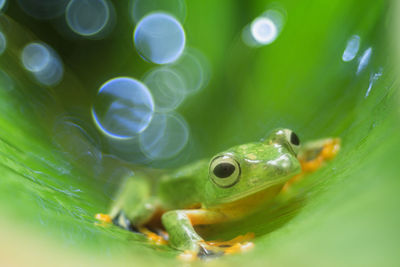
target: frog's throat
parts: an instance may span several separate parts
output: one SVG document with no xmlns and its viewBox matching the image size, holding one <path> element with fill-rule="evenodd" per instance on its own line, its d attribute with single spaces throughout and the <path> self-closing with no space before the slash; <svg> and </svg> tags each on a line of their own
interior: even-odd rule
<svg viewBox="0 0 400 267">
<path fill-rule="evenodd" d="M 269 188 L 271 188 L 280 184 L 283 186 L 287 181 L 291 179 L 294 175 L 289 175 L 273 181 L 267 181 L 261 184 L 256 185 L 245 191 L 241 191 L 241 192 L 237 194 L 233 194 L 227 197 L 220 198 L 219 201 L 221 203 L 230 203 L 241 199 L 265 190 Z"/>
</svg>

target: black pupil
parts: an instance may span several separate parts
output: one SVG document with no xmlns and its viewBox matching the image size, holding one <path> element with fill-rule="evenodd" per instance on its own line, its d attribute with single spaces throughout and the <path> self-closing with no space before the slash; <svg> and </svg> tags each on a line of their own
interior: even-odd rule
<svg viewBox="0 0 400 267">
<path fill-rule="evenodd" d="M 235 170 L 235 166 L 229 163 L 220 163 L 215 167 L 213 171 L 214 175 L 220 178 L 226 178 L 232 175 L 232 174 Z"/>
<path fill-rule="evenodd" d="M 293 132 L 291 133 L 290 142 L 295 145 L 299 145 L 300 144 L 300 140 L 298 136 Z"/>
</svg>

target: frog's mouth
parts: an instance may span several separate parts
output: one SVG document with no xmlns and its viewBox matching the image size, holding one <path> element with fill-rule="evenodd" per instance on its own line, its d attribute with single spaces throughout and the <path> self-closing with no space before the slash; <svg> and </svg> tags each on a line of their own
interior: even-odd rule
<svg viewBox="0 0 400 267">
<path fill-rule="evenodd" d="M 263 198 L 271 196 L 270 193 L 275 193 L 275 195 L 280 192 L 280 190 L 288 180 L 289 180 L 294 176 L 292 175 L 288 175 L 281 178 L 272 180 L 264 181 L 260 183 L 254 185 L 249 189 L 236 194 L 231 194 L 227 196 L 220 199 L 221 203 L 231 203 L 236 201 L 240 201 L 240 200 L 249 198 L 250 196 L 254 196 L 258 198 Z"/>
</svg>

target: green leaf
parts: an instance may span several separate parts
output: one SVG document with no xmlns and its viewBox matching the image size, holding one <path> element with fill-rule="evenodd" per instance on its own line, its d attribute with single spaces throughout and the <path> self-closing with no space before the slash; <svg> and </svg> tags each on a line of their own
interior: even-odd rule
<svg viewBox="0 0 400 267">
<path fill-rule="evenodd" d="M 252 264 L 279 266 L 338 266 L 349 265 L 372 266 L 393 266 L 399 263 L 400 217 L 397 213 L 400 183 L 398 172 L 399 138 L 399 96 L 394 67 L 389 60 L 389 3 L 382 0 L 357 0 L 307 1 L 283 0 L 278 3 L 287 13 L 286 24 L 277 40 L 269 46 L 249 49 L 241 39 L 241 30 L 268 7 L 267 1 L 187 1 L 187 19 L 184 25 L 189 44 L 202 51 L 210 62 L 213 77 L 206 89 L 188 99 L 180 110 L 190 125 L 196 149 L 179 163 L 202 157 L 208 157 L 230 146 L 259 139 L 276 126 L 293 128 L 304 141 L 333 135 L 342 138 L 342 148 L 336 159 L 295 185 L 288 194 L 280 196 L 273 205 L 241 221 L 213 226 L 204 231 L 208 238 L 231 238 L 247 232 L 255 232 L 255 247 L 251 252 L 216 259 L 215 264 L 228 265 Z M 108 63 L 101 66 L 95 60 L 87 62 L 76 57 L 68 58 L 68 44 L 56 45 L 56 37 L 49 39 L 68 65 L 80 67 L 68 69 L 62 83 L 54 88 L 40 87 L 22 67 L 19 57 L 23 46 L 36 38 L 26 29 L 29 25 L 20 26 L 9 17 L 3 15 L 0 20 L 0 28 L 7 38 L 8 46 L 0 61 L 0 209 L 2 213 L 0 248 L 6 252 L 5 260 L 26 265 L 29 261 L 50 265 L 56 261 L 66 264 L 99 265 L 175 265 L 178 253 L 169 247 L 152 245 L 142 236 L 112 227 L 98 226 L 93 216 L 99 212 L 106 212 L 118 181 L 113 179 L 113 171 L 126 171 L 126 165 L 110 157 L 88 156 L 85 152 L 98 153 L 97 147 L 82 136 L 80 129 L 72 128 L 59 137 L 54 129 L 61 118 L 76 109 L 86 115 L 90 109 L 93 93 L 109 74 L 137 67 L 134 72 L 144 73 L 149 67 L 130 51 L 122 63 L 116 59 L 124 57 L 126 49 L 124 39 L 118 39 L 119 34 L 131 31 L 127 18 L 122 17 L 122 24 L 106 42 L 116 42 L 116 49 L 110 52 Z M 343 63 L 342 55 L 349 38 L 356 34 L 360 36 L 361 44 L 356 59 Z M 363 70 L 356 72 L 362 55 L 368 48 L 372 48 L 371 59 Z M 108 53 L 110 47 L 104 45 L 96 48 L 94 53 Z M 18 21 L 20 14 L 10 7 L 9 15 Z M 121 3 L 115 5 L 118 12 L 123 12 L 125 6 Z M 75 49 L 90 50 L 78 42 Z M 43 26 L 35 22 L 31 27 L 38 29 Z M 43 36 L 52 31 L 45 27 Z"/>
</svg>

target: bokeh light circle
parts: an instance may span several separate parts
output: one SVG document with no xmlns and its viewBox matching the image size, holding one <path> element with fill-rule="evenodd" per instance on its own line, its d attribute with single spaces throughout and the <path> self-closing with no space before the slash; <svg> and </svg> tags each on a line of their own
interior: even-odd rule
<svg viewBox="0 0 400 267">
<path fill-rule="evenodd" d="M 185 91 L 185 85 L 181 77 L 175 72 L 171 69 L 167 67 L 161 67 L 153 70 L 146 75 L 143 82 L 147 85 L 153 96 L 155 104 L 155 110 L 159 112 L 165 112 L 173 110 L 177 108 L 181 103 L 184 99 Z"/>
<path fill-rule="evenodd" d="M 7 1 L 5 0 L 0 0 L 0 11 L 4 8 Z"/>
<path fill-rule="evenodd" d="M 276 39 L 278 35 L 278 31 L 277 27 L 274 22 L 270 19 L 266 17 L 260 17 L 255 19 L 252 23 L 250 27 L 251 31 L 253 37 L 258 43 L 263 45 L 271 43 Z"/>
<path fill-rule="evenodd" d="M 80 35 L 85 36 L 90 36 L 95 35 L 101 32 L 106 26 L 109 21 L 110 17 L 110 8 L 108 4 L 105 0 L 71 0 L 67 7 L 66 12 L 66 20 L 68 25 L 72 31 Z"/>
<path fill-rule="evenodd" d="M 64 68 L 60 58 L 54 50 L 46 44 L 37 42 L 33 42 L 25 46 L 22 51 L 21 56 L 22 63 L 27 70 L 32 73 L 36 80 L 43 85 L 49 86 L 53 86 L 59 83 L 63 76 L 64 72 Z"/>
<path fill-rule="evenodd" d="M 48 47 L 41 43 L 37 43 L 35 42 L 27 45 L 23 48 L 22 55 L 22 62 L 24 66 L 28 71 L 33 72 L 39 72 L 43 70 L 50 64 L 51 58 L 51 53 Z"/>
<path fill-rule="evenodd" d="M 171 158 L 175 156 L 184 149 L 189 139 L 189 128 L 185 120 L 179 115 L 175 113 L 156 113 L 147 129 L 140 134 L 139 140 L 142 151 L 150 158 L 154 160 L 159 160 Z"/>
<path fill-rule="evenodd" d="M 37 81 L 42 84 L 48 86 L 53 86 L 59 83 L 63 77 L 64 72 L 64 68 L 62 63 L 60 59 L 57 57 L 53 57 L 51 62 L 46 68 L 41 71 L 34 73 L 34 75 Z"/>
<path fill-rule="evenodd" d="M 263 14 L 256 18 L 249 24 L 244 27 L 242 31 L 242 39 L 244 43 L 250 47 L 258 47 L 268 45 L 274 42 L 278 37 L 282 31 L 286 22 L 286 11 L 278 6 L 274 8 L 266 10 Z"/>
<path fill-rule="evenodd" d="M 362 55 L 359 60 L 359 64 L 357 70 L 357 75 L 361 73 L 367 66 L 369 64 L 372 53 L 372 47 L 370 47 L 366 49 Z"/>
<path fill-rule="evenodd" d="M 343 61 L 346 62 L 352 61 L 356 56 L 359 50 L 360 46 L 360 40 L 361 40 L 360 36 L 356 35 L 352 35 L 354 36 L 351 36 L 347 43 L 346 47 L 343 53 L 342 58 Z"/>
<path fill-rule="evenodd" d="M 169 67 L 176 72 L 180 76 L 183 81 L 185 85 L 185 94 L 192 94 L 197 92 L 203 88 L 207 85 L 210 78 L 210 65 L 207 59 L 201 52 L 194 48 L 186 47 L 184 52 L 182 56 L 175 62 L 171 65 Z"/>
<path fill-rule="evenodd" d="M 186 39 L 184 30 L 181 24 L 172 16 L 165 13 L 159 12 L 150 14 L 143 18 L 137 25 L 134 32 L 134 41 L 136 49 L 143 58 L 151 62 L 158 64 L 165 64 L 174 62 L 180 57 L 184 50 Z"/>
<path fill-rule="evenodd" d="M 132 19 L 136 23 L 145 16 L 150 13 L 157 12 L 163 12 L 171 14 L 175 17 L 182 22 L 185 20 L 186 14 L 186 4 L 184 0 L 168 0 L 170 1 L 162 0 L 131 0 L 131 7 L 130 7 Z"/>
<path fill-rule="evenodd" d="M 276 8 L 266 10 L 261 16 L 262 17 L 270 19 L 275 25 L 278 30 L 278 34 L 282 31 L 284 26 L 286 22 L 286 15 L 287 17 L 286 11 L 285 9 L 279 6 L 275 7 Z"/>
<path fill-rule="evenodd" d="M 135 136 L 131 138 L 122 139 L 114 138 L 107 138 L 106 143 L 107 141 L 107 152 L 125 161 L 133 163 L 141 164 L 145 164 L 151 161 L 142 151 L 139 145 L 139 136 Z"/>
<path fill-rule="evenodd" d="M 92 114 L 97 127 L 105 134 L 109 137 L 123 139 L 132 137 L 146 129 L 152 118 L 154 110 L 154 104 L 152 96 L 146 86 L 142 83 L 135 79 L 127 77 L 119 77 L 108 81 L 101 86 L 92 109 Z"/>
</svg>

